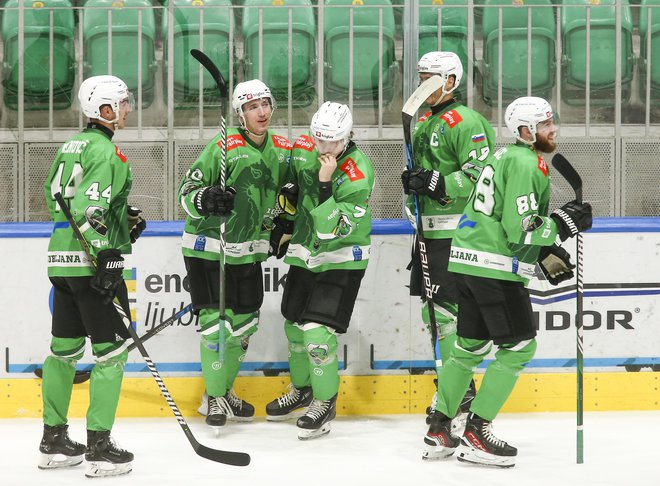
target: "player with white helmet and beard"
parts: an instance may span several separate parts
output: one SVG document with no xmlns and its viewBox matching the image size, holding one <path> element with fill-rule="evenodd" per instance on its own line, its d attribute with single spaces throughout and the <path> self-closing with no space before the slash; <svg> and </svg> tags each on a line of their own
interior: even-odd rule
<svg viewBox="0 0 660 486">
<path fill-rule="evenodd" d="M 534 96 L 515 99 L 506 109 L 505 123 L 518 141 L 499 150 L 488 158 L 462 216 L 462 223 L 456 231 L 452 241 L 449 270 L 456 273 L 459 301 L 457 340 L 451 358 L 441 369 L 438 380 L 437 432 L 448 439 L 442 446 L 446 456 L 455 452 L 460 461 L 500 467 L 514 467 L 518 450 L 492 434 L 492 423 L 513 389 L 520 373 L 533 357 L 536 349 L 536 329 L 527 284 L 534 275 L 537 261 L 552 285 L 573 277 L 573 265 L 567 252 L 556 243 L 589 229 L 592 223 L 592 210 L 590 204 L 571 201 L 548 215 L 550 192 L 549 166 L 542 157 L 556 149 L 555 138 L 557 131 L 552 108 L 546 100 Z M 450 417 L 454 415 L 476 369 L 495 344 L 498 348 L 493 362 L 489 364 L 480 387 L 471 405 L 464 434 L 460 439 L 451 435 Z"/>
<path fill-rule="evenodd" d="M 115 131 L 125 127 L 126 119 L 133 108 L 132 96 L 124 82 L 115 76 L 95 76 L 82 81 L 78 95 L 82 113 L 90 119 L 86 128 L 63 145 L 58 152 L 45 183 L 45 196 L 52 219 L 55 223 L 48 250 L 48 275 L 53 285 L 53 299 L 51 355 L 46 358 L 43 369 L 44 434 L 39 448 L 41 453 L 40 469 L 48 469 L 74 466 L 81 463 L 83 452 L 89 465 L 86 477 L 100 477 L 127 474 L 132 470 L 133 454 L 118 447 L 110 435 L 114 423 L 127 356 L 128 322 L 124 321 L 112 301 L 115 295 L 126 313 L 130 315 L 127 289 L 123 278 L 124 256 L 131 253 L 131 248 L 146 226 L 139 210 L 128 206 L 127 199 L 132 185 L 131 164 L 112 140 Z M 87 447 L 68 438 L 67 416 L 77 362 L 84 354 L 86 337 L 90 338 L 92 351 L 96 363 L 90 376 L 90 401 L 86 417 Z M 62 195 L 97 264 L 96 271 L 90 264 L 81 245 L 54 197 L 58 192 Z"/>
<path fill-rule="evenodd" d="M 369 201 L 375 180 L 372 164 L 362 151 L 350 140 L 353 122 L 349 107 L 338 103 L 325 102 L 312 118 L 309 135 L 302 135 L 293 145 L 291 167 L 292 180 L 280 192 L 280 205 L 293 219 L 293 233 L 290 240 L 273 238 L 271 242 L 273 255 L 283 256 L 283 246 L 289 245 L 284 262 L 290 265 L 285 285 L 281 308 L 285 321 L 285 331 L 288 341 L 291 384 L 287 393 L 269 403 L 266 410 L 268 420 L 283 420 L 296 416 L 308 405 L 307 411 L 297 421 L 300 439 L 312 439 L 329 433 L 331 420 L 335 417 L 339 383 L 337 349 L 337 335 L 347 331 L 357 296 L 368 262 L 370 250 L 371 212 Z"/>
<path fill-rule="evenodd" d="M 262 81 L 254 79 L 240 83 L 235 87 L 232 97 L 232 105 L 241 127 L 227 129 L 226 172 L 226 190 L 220 186 L 221 133 L 210 141 L 182 180 L 179 191 L 180 202 L 187 215 L 182 243 L 182 250 L 189 280 L 194 312 L 199 315 L 201 331 L 200 354 L 208 404 L 202 407 L 206 415 L 206 423 L 217 430 L 229 420 L 250 421 L 254 414 L 254 407 L 237 396 L 232 387 L 248 347 L 250 336 L 257 331 L 259 312 L 264 296 L 262 264 L 268 257 L 269 241 L 276 210 L 277 191 L 284 184 L 289 163 L 291 144 L 287 139 L 271 132 L 268 127 L 276 105 L 270 90 Z M 219 307 L 220 216 L 226 216 L 225 238 L 225 322 L 220 322 Z M 224 361 L 219 362 L 220 325 L 225 328 Z"/>
<path fill-rule="evenodd" d="M 455 293 L 455 278 L 447 269 L 451 239 L 483 162 L 493 149 L 495 140 L 494 131 L 482 115 L 460 103 L 453 95 L 463 78 L 463 67 L 458 56 L 452 52 L 434 51 L 423 55 L 417 65 L 420 83 L 436 75 L 441 78 L 442 84 L 426 101 L 431 110 L 420 118 L 413 131 L 414 168 L 403 171 L 402 178 L 404 192 L 410 195 L 407 201 L 407 211 L 412 215 L 414 208 L 412 193 L 418 195 L 420 215 L 424 223 L 423 231 L 430 275 L 437 340 L 434 344 L 434 356 L 443 360 L 436 362 L 436 374 L 450 358 L 450 354 L 456 340 L 456 316 L 458 312 Z M 429 429 L 424 439 L 425 447 L 423 459 L 442 458 L 442 443 L 445 439 L 436 433 L 434 399 L 427 421 Z M 421 296 L 423 289 L 423 274 L 418 245 L 415 241 L 410 280 L 410 295 Z M 454 425 L 455 430 L 462 429 L 470 402 L 476 392 L 472 382 L 462 403 Z M 422 320 L 430 328 L 432 323 L 428 305 L 425 301 L 422 310 Z"/>
</svg>

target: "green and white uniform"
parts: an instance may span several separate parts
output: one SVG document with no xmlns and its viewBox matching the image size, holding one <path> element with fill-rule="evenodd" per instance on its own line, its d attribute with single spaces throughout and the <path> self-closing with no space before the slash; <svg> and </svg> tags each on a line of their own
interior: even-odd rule
<svg viewBox="0 0 660 486">
<path fill-rule="evenodd" d="M 336 332 L 343 333 L 347 329 L 363 275 L 368 263 L 370 252 L 371 212 L 369 201 L 375 180 L 373 167 L 368 158 L 351 142 L 337 160 L 337 167 L 332 177 L 331 195 L 321 202 L 320 196 L 318 151 L 311 137 L 303 135 L 296 142 L 292 150 L 291 169 L 293 179 L 298 186 L 298 199 L 292 238 L 284 262 L 291 265 L 284 292 L 282 310 L 286 319 L 285 330 L 289 343 L 289 359 L 292 383 L 297 388 L 312 386 L 314 398 L 327 401 L 338 393 L 339 383 Z"/>
<path fill-rule="evenodd" d="M 55 158 L 44 186 L 46 200 L 54 226 L 48 249 L 48 275 L 55 286 L 51 355 L 44 361 L 43 380 L 44 424 L 54 426 L 66 423 L 76 363 L 83 356 L 86 336 L 90 335 L 96 364 L 91 374 L 90 403 L 87 414 L 87 430 L 111 430 L 115 416 L 127 353 L 125 340 L 115 334 L 127 335 L 125 326 L 130 323 L 123 322 L 112 304 L 102 305 L 100 295 L 88 285 L 95 272 L 53 196 L 59 191 L 69 205 L 74 219 L 87 242 L 94 258 L 103 249 L 118 249 L 124 254 L 131 253 L 127 216 L 127 199 L 132 183 L 131 166 L 122 152 L 110 141 L 114 132 L 102 126 L 90 123 L 84 131 L 63 144 Z M 60 287 L 65 289 L 62 295 Z"/>
<path fill-rule="evenodd" d="M 242 265 L 259 264 L 267 259 L 270 233 L 273 218 L 276 214 L 276 197 L 279 189 L 285 181 L 290 157 L 291 143 L 285 138 L 268 132 L 262 145 L 257 147 L 242 129 L 234 128 L 227 130 L 226 174 L 226 186 L 235 188 L 234 210 L 227 216 L 225 228 L 225 258 L 228 272 Z M 224 363 L 218 367 L 218 346 L 220 338 L 219 313 L 216 296 L 215 304 L 201 308 L 195 303 L 195 310 L 199 312 L 201 328 L 201 353 L 202 369 L 208 393 L 212 396 L 223 396 L 232 386 L 247 348 L 249 336 L 257 330 L 259 309 L 246 313 L 239 313 L 227 305 L 225 327 L 230 334 L 225 343 Z M 182 242 L 183 256 L 215 262 L 220 260 L 220 218 L 216 216 L 202 217 L 193 202 L 196 195 L 202 188 L 220 184 L 221 136 L 217 136 L 210 141 L 182 180 L 179 190 L 180 204 L 187 214 Z M 254 288 L 255 300 L 263 299 L 263 287 Z M 260 267 L 257 272 L 260 283 Z"/>
<path fill-rule="evenodd" d="M 444 205 L 428 196 L 419 196 L 419 206 L 430 262 L 430 271 L 434 293 L 435 320 L 438 330 L 440 357 L 448 357 L 456 338 L 456 327 L 457 305 L 454 301 L 453 278 L 447 271 L 446 264 L 448 257 L 450 242 L 464 208 L 469 198 L 483 162 L 494 149 L 495 134 L 491 126 L 480 114 L 452 99 L 434 107 L 420 118 L 413 131 L 413 150 L 416 166 L 429 170 L 437 170 L 444 178 L 449 203 Z M 421 266 L 418 256 L 413 263 L 410 286 L 412 295 L 422 295 L 421 285 L 422 281 Z M 423 323 L 430 325 L 428 305 L 424 303 L 422 313 Z M 414 215 L 413 199 L 412 195 L 407 202 L 409 208 Z M 441 363 L 435 363 L 438 370 Z"/>
</svg>

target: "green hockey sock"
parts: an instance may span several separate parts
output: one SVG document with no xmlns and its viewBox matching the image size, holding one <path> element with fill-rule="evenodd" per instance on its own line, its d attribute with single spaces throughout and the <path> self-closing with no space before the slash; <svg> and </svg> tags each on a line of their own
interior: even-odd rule
<svg viewBox="0 0 660 486">
<path fill-rule="evenodd" d="M 54 426 L 66 424 L 77 360 L 83 356 L 84 352 L 85 338 L 63 338 L 53 337 L 51 341 L 51 355 L 46 358 L 43 367 L 42 395 L 43 401 L 43 417 L 45 425 Z"/>
<path fill-rule="evenodd" d="M 288 341 L 288 355 L 291 383 L 297 388 L 307 387 L 311 385 L 310 376 L 310 367 L 308 354 L 304 342 L 303 332 L 302 328 L 291 321 L 286 320 L 284 325 L 286 334 Z"/>
<path fill-rule="evenodd" d="M 259 311 L 247 314 L 234 314 L 232 310 L 227 310 L 227 316 L 232 328 L 231 334 L 228 333 L 228 337 L 225 350 L 225 359 L 220 371 L 224 376 L 226 390 L 231 389 L 246 353 L 249 345 L 250 336 L 257 331 L 259 319 Z"/>
<path fill-rule="evenodd" d="M 326 326 L 315 323 L 308 323 L 303 326 L 303 331 L 304 342 L 308 355 L 311 382 L 314 398 L 321 400 L 328 400 L 338 393 L 339 385 L 340 381 L 338 373 L 338 361 L 336 353 L 337 347 L 337 338 L 334 331 Z"/>
<path fill-rule="evenodd" d="M 438 303 L 434 301 L 434 313 L 438 339 L 439 358 L 444 361 L 448 360 L 456 339 L 456 318 L 458 311 L 458 304 L 447 302 Z M 429 315 L 428 303 L 424 303 L 422 310 L 422 319 L 429 330 L 431 325 Z M 439 374 L 442 364 L 436 361 L 436 373 Z"/>
<path fill-rule="evenodd" d="M 90 403 L 87 413 L 87 430 L 102 431 L 111 430 L 114 423 L 124 373 L 124 369 L 128 356 L 128 351 L 125 345 L 125 341 L 120 342 L 92 344 L 92 350 L 97 362 L 92 370 L 90 378 Z"/>
</svg>

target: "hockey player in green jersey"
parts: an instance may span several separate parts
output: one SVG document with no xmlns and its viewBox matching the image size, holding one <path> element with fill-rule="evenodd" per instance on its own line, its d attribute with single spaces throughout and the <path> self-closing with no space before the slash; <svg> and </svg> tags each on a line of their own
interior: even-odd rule
<svg viewBox="0 0 660 486">
<path fill-rule="evenodd" d="M 236 395 L 232 387 L 248 347 L 250 336 L 257 331 L 259 312 L 264 297 L 262 263 L 268 256 L 269 240 L 275 214 L 277 191 L 285 181 L 290 157 L 291 144 L 287 139 L 270 132 L 269 125 L 276 104 L 270 90 L 263 82 L 255 79 L 237 84 L 232 96 L 232 104 L 241 126 L 227 130 L 226 173 L 227 190 L 219 187 L 222 138 L 220 134 L 210 141 L 184 177 L 179 190 L 180 202 L 187 215 L 182 242 L 183 253 L 189 280 L 194 312 L 198 314 L 201 328 L 200 353 L 208 404 L 206 410 L 206 423 L 217 429 L 225 425 L 227 418 L 239 421 L 251 421 L 254 414 L 254 407 Z M 224 238 L 226 301 L 225 322 L 219 322 L 220 215 L 227 215 Z M 224 361 L 219 363 L 219 343 L 224 343 Z M 227 338 L 220 340 L 221 325 Z"/>
<path fill-rule="evenodd" d="M 90 478 L 130 473 L 132 466 L 133 454 L 118 447 L 110 436 L 115 417 L 127 355 L 128 326 L 111 301 L 115 296 L 130 316 L 127 288 L 122 276 L 124 256 L 131 253 L 131 246 L 147 226 L 137 209 L 127 207 L 127 200 L 132 184 L 131 166 L 122 152 L 111 142 L 115 131 L 124 128 L 127 115 L 132 109 L 132 97 L 123 81 L 113 76 L 94 76 L 83 81 L 78 94 L 81 110 L 89 119 L 88 127 L 60 147 L 45 183 L 45 196 L 54 226 L 48 249 L 48 275 L 53 286 L 53 298 L 51 354 L 44 362 L 42 383 L 44 432 L 40 446 L 41 460 L 38 467 L 45 469 L 73 466 L 81 463 L 83 452 L 90 466 L 86 474 Z M 89 336 L 95 361 L 90 380 L 90 401 L 87 413 L 87 447 L 68 438 L 67 415 L 71 396 L 76 363 L 83 355 L 87 336 Z M 57 193 L 62 194 L 97 263 L 96 272 L 91 266 L 82 247 L 54 198 Z"/>
<path fill-rule="evenodd" d="M 438 342 L 434 344 L 438 357 L 446 362 L 456 339 L 456 320 L 457 310 L 454 277 L 447 269 L 451 239 L 483 163 L 494 147 L 495 134 L 488 122 L 478 113 L 456 101 L 453 93 L 460 84 L 464 70 L 459 58 L 454 52 L 429 52 L 420 59 L 417 66 L 421 83 L 432 76 L 441 76 L 442 86 L 425 101 L 432 109 L 420 118 L 413 131 L 413 148 L 415 167 L 402 173 L 403 188 L 406 194 L 414 193 L 418 195 L 428 258 Z M 418 245 L 415 241 L 410 281 L 410 294 L 421 297 L 423 277 Z M 472 381 L 454 425 L 456 429 L 462 429 L 470 401 L 474 398 L 475 389 Z M 427 435 L 424 440 L 425 444 L 424 458 L 433 460 L 436 443 L 434 435 Z M 421 313 L 424 323 L 430 327 L 429 308 L 425 302 Z M 409 196 L 407 208 L 412 208 L 412 196 Z M 436 373 L 440 370 L 442 363 L 436 362 Z"/>
<path fill-rule="evenodd" d="M 511 393 L 519 375 L 534 356 L 536 348 L 536 331 L 529 294 L 525 286 L 534 275 L 537 262 L 552 285 L 573 277 L 573 266 L 567 252 L 556 243 L 557 238 L 562 241 L 590 228 L 592 224 L 592 210 L 590 204 L 571 201 L 547 216 L 550 196 L 549 168 L 541 155 L 556 150 L 555 137 L 557 132 L 551 106 L 542 98 L 524 97 L 513 101 L 506 109 L 505 123 L 518 142 L 499 150 L 487 160 L 453 238 L 448 270 L 456 273 L 459 299 L 458 338 L 450 358 L 439 374 L 437 409 L 431 428 L 445 457 L 457 450 L 457 458 L 461 461 L 501 467 L 514 467 L 517 450 L 492 434 L 492 422 Z M 454 414 L 477 367 L 491 350 L 493 344 L 498 348 L 494 360 L 488 367 L 476 396 L 471 404 L 464 434 L 460 439 L 451 434 L 450 419 Z"/>
<path fill-rule="evenodd" d="M 284 187 L 280 194 L 280 206 L 290 214 L 295 213 L 292 236 L 288 244 L 285 261 L 290 266 L 285 285 L 281 307 L 288 341 L 291 384 L 289 392 L 267 404 L 268 420 L 282 420 L 294 416 L 296 411 L 309 404 L 305 414 L 298 418 L 299 438 L 305 440 L 329 434 L 331 421 L 335 416 L 339 381 L 337 351 L 337 335 L 347 331 L 361 282 L 367 267 L 370 251 L 371 213 L 369 200 L 374 184 L 374 171 L 370 161 L 351 140 L 352 116 L 348 106 L 326 101 L 312 118 L 309 135 L 303 135 L 295 142 L 292 152 L 291 170 L 293 182 Z M 272 253 L 282 255 L 282 240 L 278 241 L 273 231 Z"/>
</svg>

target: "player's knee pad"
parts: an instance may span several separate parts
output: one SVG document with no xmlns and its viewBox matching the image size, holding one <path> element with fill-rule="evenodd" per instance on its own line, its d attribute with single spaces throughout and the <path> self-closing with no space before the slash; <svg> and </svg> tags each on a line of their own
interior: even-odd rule
<svg viewBox="0 0 660 486">
<path fill-rule="evenodd" d="M 126 343 L 122 342 L 121 346 L 117 346 L 118 343 L 101 343 L 92 345 L 92 350 L 94 357 L 97 366 L 106 367 L 118 366 L 123 368 L 127 361 L 128 355 L 128 351 Z"/>
<path fill-rule="evenodd" d="M 316 323 L 308 323 L 303 326 L 304 345 L 309 357 L 311 363 L 317 366 L 323 366 L 331 363 L 337 359 L 336 353 L 337 347 L 337 338 L 334 330 L 324 325 Z"/>
<path fill-rule="evenodd" d="M 532 359 L 535 354 L 537 347 L 537 342 L 535 338 L 517 343 L 498 345 L 499 348 L 495 355 L 497 362 L 501 364 L 502 367 L 509 369 L 512 373 L 517 374 L 521 372 L 524 368 Z"/>
<path fill-rule="evenodd" d="M 464 338 L 459 336 L 454 345 L 451 355 L 450 360 L 455 362 L 461 366 L 474 372 L 479 364 L 483 361 L 490 351 L 492 347 L 492 342 L 487 340 L 481 340 Z"/>
<path fill-rule="evenodd" d="M 213 351 L 218 351 L 218 347 L 220 334 L 219 332 L 220 328 L 219 309 L 201 309 L 199 313 L 200 333 L 201 343 L 202 347 L 206 348 Z"/>
<path fill-rule="evenodd" d="M 304 341 L 304 333 L 301 327 L 290 320 L 286 320 L 284 325 L 285 329 L 285 333 L 288 341 L 288 348 L 290 353 L 302 353 L 306 352 Z"/>
<path fill-rule="evenodd" d="M 227 338 L 227 342 L 228 346 L 239 346 L 246 352 L 249 345 L 250 336 L 256 332 L 258 328 L 259 318 L 259 311 L 246 314 L 234 314 L 231 310 L 227 310 L 227 320 L 231 329 Z"/>
<path fill-rule="evenodd" d="M 449 335 L 456 333 L 457 325 L 457 310 L 458 308 L 456 304 L 447 302 L 440 303 L 434 303 L 434 313 L 436 325 L 438 332 L 438 338 L 441 339 Z M 425 302 L 422 308 L 422 321 L 430 328 L 430 316 L 428 304 Z"/>
<path fill-rule="evenodd" d="M 52 356 L 59 360 L 71 363 L 75 366 L 76 362 L 84 355 L 85 337 L 71 338 L 52 337 L 50 348 Z"/>
</svg>

